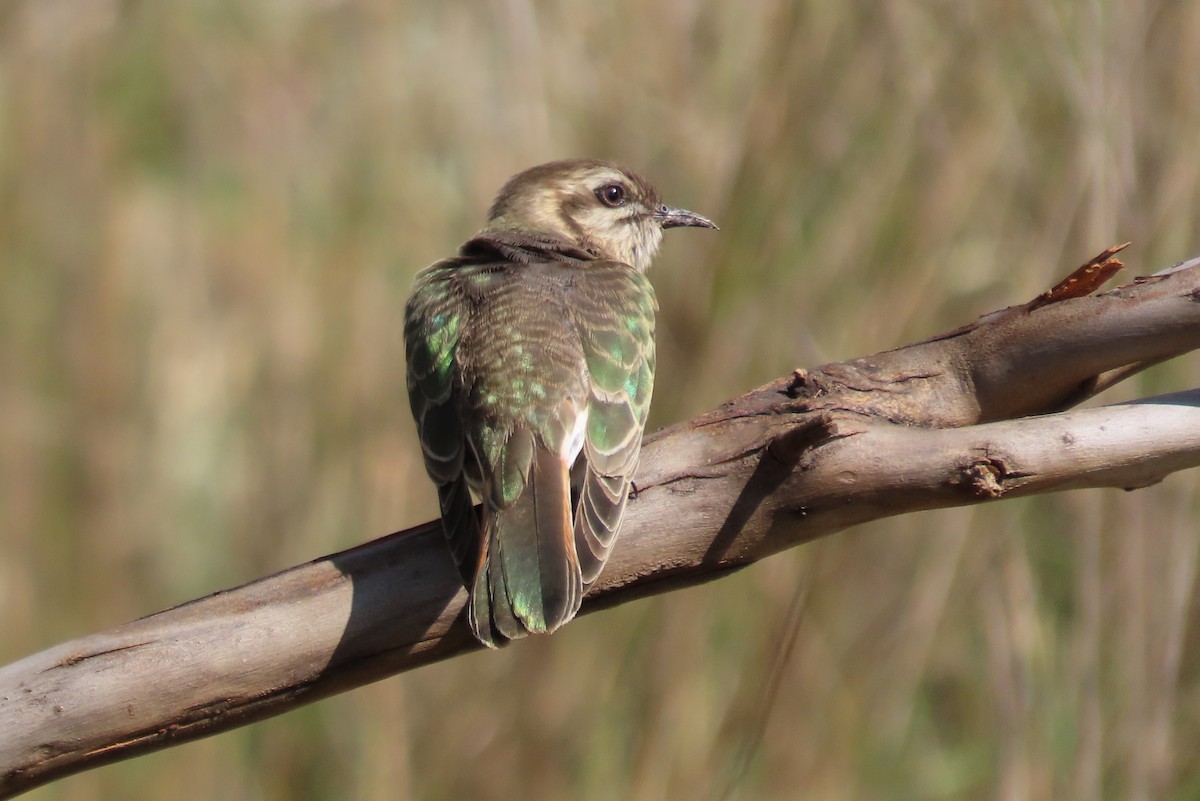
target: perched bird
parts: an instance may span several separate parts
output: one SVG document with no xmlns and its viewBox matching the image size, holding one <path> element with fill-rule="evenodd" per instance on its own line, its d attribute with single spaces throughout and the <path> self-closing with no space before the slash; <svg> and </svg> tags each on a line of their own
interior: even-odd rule
<svg viewBox="0 0 1200 801">
<path fill-rule="evenodd" d="M 612 164 L 589 159 L 546 163 L 516 175 L 504 185 L 489 212 L 486 226 L 453 256 L 419 272 L 405 314 L 407 385 L 428 472 L 438 489 L 443 527 L 469 595 L 468 622 L 477 639 L 490 647 L 530 633 L 550 633 L 576 615 L 584 591 L 599 575 L 617 536 L 640 449 L 655 369 L 655 294 L 644 275 L 668 227 L 716 228 L 705 216 L 664 205 L 646 179 Z M 481 500 L 481 514 L 474 512 L 472 492 Z"/>
</svg>

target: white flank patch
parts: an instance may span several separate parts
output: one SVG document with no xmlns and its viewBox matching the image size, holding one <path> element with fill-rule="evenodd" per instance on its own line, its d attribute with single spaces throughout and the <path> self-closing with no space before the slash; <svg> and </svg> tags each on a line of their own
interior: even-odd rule
<svg viewBox="0 0 1200 801">
<path fill-rule="evenodd" d="M 564 442 L 560 457 L 568 470 L 572 467 L 582 449 L 584 442 L 588 417 L 588 410 L 585 405 L 577 414 L 574 427 L 570 434 Z"/>
</svg>

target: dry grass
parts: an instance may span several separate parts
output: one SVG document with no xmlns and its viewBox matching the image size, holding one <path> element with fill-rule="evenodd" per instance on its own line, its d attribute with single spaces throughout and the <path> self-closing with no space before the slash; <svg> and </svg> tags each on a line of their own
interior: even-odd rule
<svg viewBox="0 0 1200 801">
<path fill-rule="evenodd" d="M 892 347 L 1032 296 L 1104 246 L 1132 238 L 1128 260 L 1144 272 L 1199 253 L 1200 5 L 1157 0 L 833 3 L 338 2 L 17 0 L 0 11 L 0 662 L 429 518 L 435 512 L 406 409 L 398 319 L 413 273 L 469 236 L 503 178 L 534 162 L 575 154 L 618 159 L 652 176 L 668 200 L 714 217 L 720 235 L 672 234 L 653 275 L 663 304 L 655 424 L 681 419 L 789 369 Z M 1200 794 L 1200 647 L 1196 585 L 1200 479 L 1193 472 L 1138 493 L 1093 492 L 892 520 L 814 544 L 717 583 L 584 618 L 554 637 L 426 668 L 247 729 L 66 780 L 30 799 L 666 799 L 1186 799 Z M 1197 386 L 1200 367 L 1193 357 L 1155 370 L 1127 393 Z M 799 615 L 792 605 L 797 583 L 809 588 Z M 794 651 L 779 647 L 799 624 Z"/>
</svg>

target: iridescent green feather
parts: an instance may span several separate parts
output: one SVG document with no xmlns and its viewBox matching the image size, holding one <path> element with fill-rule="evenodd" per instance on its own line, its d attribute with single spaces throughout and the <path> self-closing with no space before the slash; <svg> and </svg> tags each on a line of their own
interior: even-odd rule
<svg viewBox="0 0 1200 801">
<path fill-rule="evenodd" d="M 579 504 L 575 514 L 575 541 L 585 586 L 595 580 L 608 557 L 617 535 L 640 452 L 641 441 L 651 399 L 655 362 L 654 317 L 657 306 L 652 287 L 643 275 L 622 264 L 603 264 L 589 268 L 589 293 L 580 293 L 572 307 L 582 336 L 590 380 L 587 427 L 583 453 L 587 463 L 579 493 Z"/>
<path fill-rule="evenodd" d="M 461 575 L 466 579 L 473 577 L 479 528 L 464 470 L 465 440 L 461 417 L 455 403 L 456 369 L 455 359 L 466 310 L 451 288 L 452 269 L 444 262 L 430 267 L 418 276 L 415 289 L 406 307 L 404 331 L 407 361 L 407 383 L 412 411 L 416 421 L 427 471 L 437 487 L 443 526 Z"/>
</svg>

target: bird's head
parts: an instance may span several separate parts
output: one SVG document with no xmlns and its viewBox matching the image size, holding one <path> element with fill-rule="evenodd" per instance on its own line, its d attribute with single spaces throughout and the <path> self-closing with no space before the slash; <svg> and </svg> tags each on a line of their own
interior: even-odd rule
<svg viewBox="0 0 1200 801">
<path fill-rule="evenodd" d="M 644 272 L 657 252 L 665 229 L 675 227 L 717 228 L 712 222 L 699 214 L 663 205 L 654 187 L 637 174 L 610 163 L 581 159 L 550 162 L 527 170 L 511 178 L 500 191 L 490 210 L 485 231 L 520 231 L 553 236 L 590 251 L 600 257 L 620 261 Z"/>
</svg>

